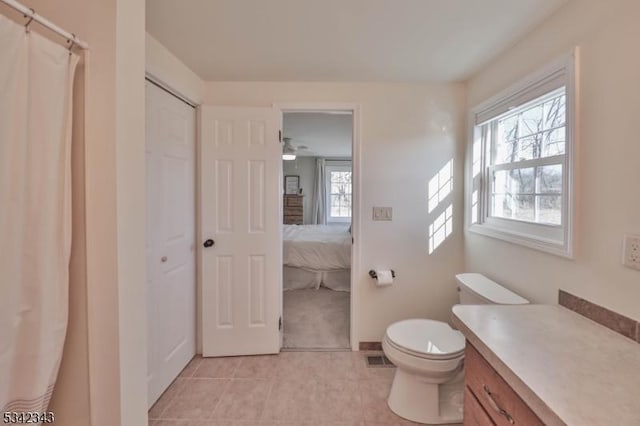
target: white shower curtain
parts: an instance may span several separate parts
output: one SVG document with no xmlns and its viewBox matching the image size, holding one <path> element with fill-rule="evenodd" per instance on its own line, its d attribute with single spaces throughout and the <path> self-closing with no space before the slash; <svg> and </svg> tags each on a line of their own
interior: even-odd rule
<svg viewBox="0 0 640 426">
<path fill-rule="evenodd" d="M 18 411 L 46 411 L 60 364 L 67 325 L 69 264 L 71 235 L 70 186 L 71 107 L 72 85 L 78 58 L 63 46 L 56 44 L 33 32 L 27 33 L 24 27 L 0 15 L 0 413 Z"/>
</svg>

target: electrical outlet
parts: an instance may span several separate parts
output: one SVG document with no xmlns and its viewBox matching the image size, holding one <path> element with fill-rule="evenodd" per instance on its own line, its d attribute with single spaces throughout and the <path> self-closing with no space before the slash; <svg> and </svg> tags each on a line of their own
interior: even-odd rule
<svg viewBox="0 0 640 426">
<path fill-rule="evenodd" d="M 640 236 L 636 235 L 624 235 L 623 261 L 623 265 L 635 269 L 640 270 Z"/>
</svg>

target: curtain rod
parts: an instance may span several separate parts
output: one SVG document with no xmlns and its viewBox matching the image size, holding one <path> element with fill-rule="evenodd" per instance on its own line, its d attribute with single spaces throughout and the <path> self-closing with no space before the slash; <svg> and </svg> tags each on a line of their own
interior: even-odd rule
<svg viewBox="0 0 640 426">
<path fill-rule="evenodd" d="M 30 19 L 29 24 L 32 20 L 49 29 L 59 35 L 67 39 L 68 42 L 75 46 L 79 47 L 83 49 L 88 49 L 89 45 L 84 41 L 75 36 L 75 34 L 68 32 L 64 30 L 45 18 L 35 13 L 35 11 L 14 0 L 0 0 L 3 3 L 24 15 L 24 17 Z"/>
</svg>

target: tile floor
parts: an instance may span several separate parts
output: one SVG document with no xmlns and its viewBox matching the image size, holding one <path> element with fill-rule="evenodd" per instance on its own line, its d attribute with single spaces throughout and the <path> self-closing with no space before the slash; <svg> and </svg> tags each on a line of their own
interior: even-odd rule
<svg viewBox="0 0 640 426">
<path fill-rule="evenodd" d="M 284 352 L 278 355 L 219 358 L 194 358 L 149 412 L 149 426 L 186 426 L 317 425 L 322 426 L 337 425 L 413 425 L 389 411 L 386 400 L 396 368 L 367 368 L 363 352 Z"/>
</svg>

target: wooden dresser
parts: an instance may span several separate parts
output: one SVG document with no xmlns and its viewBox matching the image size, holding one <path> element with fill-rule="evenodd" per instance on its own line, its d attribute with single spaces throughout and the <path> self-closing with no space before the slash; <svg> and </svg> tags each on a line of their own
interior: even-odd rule
<svg viewBox="0 0 640 426">
<path fill-rule="evenodd" d="M 303 225 L 303 195 L 284 195 L 283 200 L 283 224 L 290 224 Z"/>
</svg>

